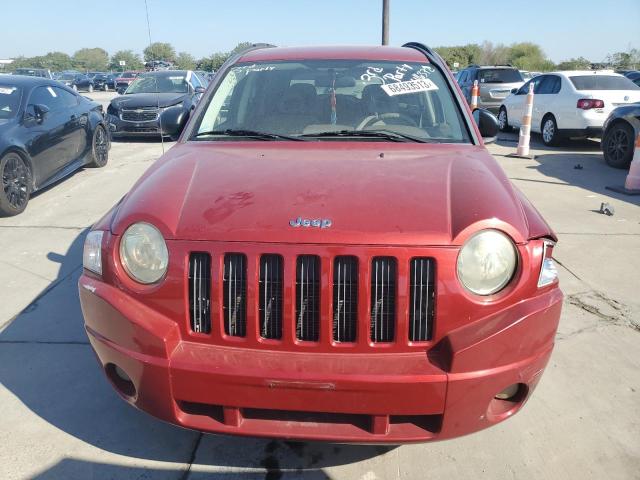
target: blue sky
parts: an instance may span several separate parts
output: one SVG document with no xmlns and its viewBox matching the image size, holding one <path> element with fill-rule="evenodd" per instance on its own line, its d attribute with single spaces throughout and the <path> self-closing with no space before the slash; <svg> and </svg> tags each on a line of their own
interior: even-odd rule
<svg viewBox="0 0 640 480">
<path fill-rule="evenodd" d="M 532 41 L 541 45 L 549 57 L 556 62 L 571 57 L 584 56 L 593 61 L 600 61 L 609 53 L 640 46 L 640 0 L 537 0 L 533 1 L 391 0 L 390 43 L 396 45 L 415 40 L 434 46 L 487 41 L 507 44 L 518 41 Z M 343 44 L 376 44 L 380 42 L 381 0 L 209 0 L 149 0 L 152 40 L 171 42 L 178 51 L 187 51 L 198 57 L 233 48 L 240 41 L 265 42 L 282 45 Z M 125 0 L 101 2 L 24 0 L 7 2 L 3 7 L 0 24 L 0 59 L 19 55 L 34 56 L 56 49 L 71 54 L 80 47 L 101 47 L 112 53 L 120 49 L 131 49 L 140 53 L 148 42 L 144 0 Z"/>
</svg>

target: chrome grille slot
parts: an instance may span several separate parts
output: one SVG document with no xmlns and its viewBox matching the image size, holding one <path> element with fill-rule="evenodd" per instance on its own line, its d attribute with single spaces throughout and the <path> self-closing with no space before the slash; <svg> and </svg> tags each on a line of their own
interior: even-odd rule
<svg viewBox="0 0 640 480">
<path fill-rule="evenodd" d="M 282 336 L 283 288 L 283 260 L 281 256 L 277 255 L 262 255 L 260 259 L 259 302 L 260 331 L 263 338 L 272 339 L 280 339 Z"/>
<path fill-rule="evenodd" d="M 339 256 L 334 259 L 333 286 L 333 339 L 337 342 L 356 342 L 358 290 L 358 261 L 356 257 L 350 256 Z"/>
<path fill-rule="evenodd" d="M 371 315 L 370 319 L 371 339 L 374 342 L 392 342 L 395 336 L 396 306 L 396 274 L 397 270 L 396 259 L 391 257 L 374 257 L 371 266 Z"/>
<path fill-rule="evenodd" d="M 434 260 L 430 258 L 415 258 L 411 260 L 410 272 L 409 335 L 409 341 L 426 341 L 432 338 L 435 299 L 434 279 L 435 275 Z"/>
<path fill-rule="evenodd" d="M 159 113 L 159 109 L 156 107 L 143 107 L 138 109 L 123 109 L 121 113 L 121 119 L 125 121 L 141 122 L 152 121 L 157 120 Z"/>
<path fill-rule="evenodd" d="M 296 337 L 299 340 L 310 341 L 319 341 L 320 309 L 320 257 L 313 255 L 302 255 L 297 258 L 296 275 Z"/>
<path fill-rule="evenodd" d="M 189 258 L 189 297 L 190 323 L 192 331 L 199 333 L 211 333 L 211 308 L 210 304 L 211 294 L 211 257 L 208 253 L 196 252 L 192 252 Z"/>
<path fill-rule="evenodd" d="M 247 264 L 246 255 L 231 253 L 225 255 L 224 260 L 223 289 L 223 301 L 224 327 L 226 335 L 242 337 L 246 336 L 246 303 L 247 281 Z"/>
</svg>

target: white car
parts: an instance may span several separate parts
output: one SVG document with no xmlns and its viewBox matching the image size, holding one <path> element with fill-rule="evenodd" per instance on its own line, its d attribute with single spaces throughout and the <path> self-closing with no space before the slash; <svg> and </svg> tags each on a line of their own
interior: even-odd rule
<svg viewBox="0 0 640 480">
<path fill-rule="evenodd" d="M 530 84 L 534 84 L 534 97 L 531 130 L 542 135 L 542 139 L 545 145 L 555 145 L 561 138 L 578 137 L 596 137 L 601 136 L 604 122 L 612 110 L 619 106 L 640 101 L 640 88 L 627 78 L 609 71 L 590 71 L 567 71 L 546 73 L 533 78 L 516 90 L 503 101 L 498 114 L 499 125 L 502 131 L 508 131 L 513 127 L 520 127 L 525 109 Z"/>
</svg>

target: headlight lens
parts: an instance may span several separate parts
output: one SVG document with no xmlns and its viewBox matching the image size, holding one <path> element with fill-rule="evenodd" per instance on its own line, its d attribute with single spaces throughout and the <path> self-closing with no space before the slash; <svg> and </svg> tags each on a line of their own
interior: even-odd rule
<svg viewBox="0 0 640 480">
<path fill-rule="evenodd" d="M 496 293 L 504 288 L 512 278 L 517 264 L 517 254 L 514 244 L 508 236 L 496 230 L 486 230 L 476 234 L 467 241 L 459 253 L 457 264 L 458 277 L 464 287 L 475 294 L 484 296 Z"/>
<path fill-rule="evenodd" d="M 103 235 L 104 231 L 89 231 L 85 240 L 83 252 L 83 267 L 99 275 L 102 275 L 102 269 L 101 250 Z"/>
<path fill-rule="evenodd" d="M 131 225 L 125 232 L 120 243 L 120 258 L 125 269 L 131 278 L 140 283 L 149 284 L 159 281 L 165 275 L 168 265 L 168 251 L 163 236 L 155 226 L 142 222 Z"/>
</svg>

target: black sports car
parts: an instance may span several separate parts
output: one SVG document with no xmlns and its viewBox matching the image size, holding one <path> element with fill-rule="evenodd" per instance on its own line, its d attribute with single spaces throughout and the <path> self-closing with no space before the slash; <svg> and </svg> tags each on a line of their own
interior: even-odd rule
<svg viewBox="0 0 640 480">
<path fill-rule="evenodd" d="M 615 108 L 610 114 L 603 125 L 603 135 L 601 145 L 605 160 L 612 167 L 624 169 L 628 168 L 633 157 L 635 140 L 640 133 L 640 103 L 634 103 Z"/>
<path fill-rule="evenodd" d="M 177 138 L 194 108 L 205 90 L 202 80 L 192 71 L 180 70 L 148 72 L 140 75 L 129 85 L 123 95 L 112 100 L 107 110 L 110 129 L 113 136 L 166 136 Z"/>
<path fill-rule="evenodd" d="M 0 171 L 2 179 L 2 188 L 0 192 L 0 216 L 9 216 L 21 213 L 26 207 L 32 193 L 68 175 L 83 166 L 101 167 L 107 164 L 110 140 L 101 105 L 84 97 L 55 81 L 34 77 L 0 75 Z"/>
</svg>

